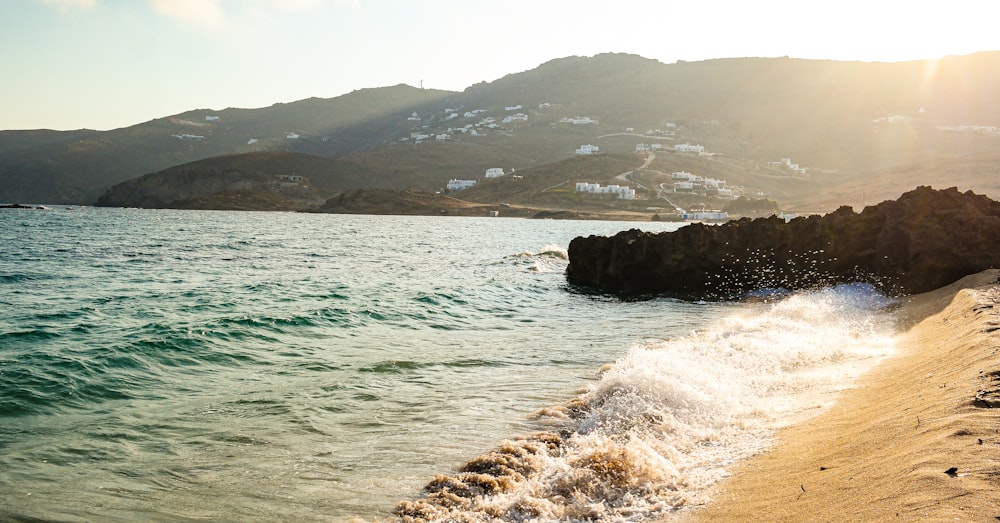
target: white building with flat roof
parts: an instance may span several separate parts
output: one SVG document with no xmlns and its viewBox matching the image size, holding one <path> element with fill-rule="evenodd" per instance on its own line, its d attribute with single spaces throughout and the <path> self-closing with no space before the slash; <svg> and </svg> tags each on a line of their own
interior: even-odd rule
<svg viewBox="0 0 1000 523">
<path fill-rule="evenodd" d="M 559 121 L 562 123 L 568 123 L 576 125 L 581 125 L 596 124 L 599 122 L 589 117 L 584 117 L 578 116 L 573 118 L 567 117 L 563 118 Z"/>
<path fill-rule="evenodd" d="M 450 179 L 447 184 L 447 189 L 452 191 L 463 190 L 472 187 L 476 185 L 476 180 L 468 180 Z"/>
<path fill-rule="evenodd" d="M 716 221 L 728 220 L 728 213 L 720 211 L 694 211 L 690 212 L 682 213 L 679 215 L 682 220 L 689 221 L 699 221 L 703 220 Z"/>
<path fill-rule="evenodd" d="M 696 154 L 702 155 L 706 153 L 704 146 L 700 145 L 694 145 L 687 143 L 683 144 L 678 144 L 674 146 L 674 151 L 676 152 Z"/>
<path fill-rule="evenodd" d="M 575 191 L 593 194 L 617 194 L 619 199 L 628 200 L 634 200 L 636 195 L 635 190 L 625 186 L 614 184 L 603 186 L 597 183 L 577 182 L 575 187 Z"/>
</svg>

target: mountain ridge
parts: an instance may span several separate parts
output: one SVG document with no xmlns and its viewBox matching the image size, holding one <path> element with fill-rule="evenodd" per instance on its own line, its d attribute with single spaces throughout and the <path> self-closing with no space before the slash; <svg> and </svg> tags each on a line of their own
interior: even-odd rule
<svg viewBox="0 0 1000 523">
<path fill-rule="evenodd" d="M 256 109 L 194 110 L 112 131 L 0 131 L 0 202 L 89 203 L 116 183 L 202 159 L 250 152 L 279 151 L 338 158 L 371 172 L 382 186 L 436 190 L 452 177 L 478 177 L 485 168 L 528 169 L 572 158 L 574 149 L 591 141 L 608 152 L 625 153 L 644 140 L 673 145 L 686 141 L 703 144 L 708 150 L 744 163 L 747 170 L 787 157 L 810 168 L 809 192 L 857 185 L 867 179 L 883 180 L 922 163 L 980 163 L 995 146 L 995 136 L 971 131 L 941 131 L 941 127 L 995 126 L 1000 120 L 1000 52 L 983 53 L 909 62 L 850 62 L 788 58 L 728 58 L 667 64 L 636 55 L 606 53 L 588 57 L 573 56 L 550 60 L 530 70 L 473 85 L 461 92 L 426 90 L 403 85 L 363 89 L 331 99 L 312 98 Z M 509 106 L 521 106 L 527 121 L 498 125 Z M 659 130 L 668 123 L 677 124 L 676 136 L 645 135 L 647 130 Z M 564 124 L 561 118 L 592 117 L 591 125 Z M 483 132 L 476 138 L 453 129 L 470 125 Z M 808 195 L 793 194 L 790 201 L 808 205 Z M 490 116 L 499 127 L 479 127 Z M 630 138 L 619 136 L 627 127 L 636 129 Z M 464 114 L 478 110 L 486 111 L 471 118 Z M 994 186 L 973 188 L 990 193 Z M 927 183 L 914 174 L 915 185 Z"/>
</svg>

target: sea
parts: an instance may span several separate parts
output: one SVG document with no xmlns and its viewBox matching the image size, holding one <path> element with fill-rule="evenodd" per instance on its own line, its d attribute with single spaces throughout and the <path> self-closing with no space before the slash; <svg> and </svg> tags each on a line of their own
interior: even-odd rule
<svg viewBox="0 0 1000 523">
<path fill-rule="evenodd" d="M 699 507 L 731 472 L 732 465 L 769 447 L 780 427 L 805 421 L 831 405 L 862 373 L 895 351 L 894 300 L 863 284 L 790 293 L 777 291 L 726 303 L 659 296 L 620 296 L 572 286 L 565 277 L 568 244 L 575 236 L 608 235 L 630 228 L 669 232 L 683 225 L 674 223 L 119 209 L 56 206 L 46 210 L 0 210 L 0 521 L 40 522 L 335 521 L 642 521 Z"/>
</svg>

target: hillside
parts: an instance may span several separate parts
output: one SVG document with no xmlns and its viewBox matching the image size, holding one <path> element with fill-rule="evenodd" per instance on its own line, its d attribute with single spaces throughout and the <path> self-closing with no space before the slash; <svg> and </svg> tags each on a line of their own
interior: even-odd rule
<svg viewBox="0 0 1000 523">
<path fill-rule="evenodd" d="M 345 192 L 324 202 L 321 206 L 314 208 L 313 212 L 325 213 L 348 214 L 418 215 L 485 216 L 492 211 L 499 212 L 499 207 L 472 203 L 443 195 L 424 191 L 376 189 L 360 189 Z"/>
<path fill-rule="evenodd" d="M 472 86 L 461 93 L 425 90 L 404 86 L 362 90 L 332 99 L 311 99 L 264 108 L 193 111 L 114 131 L 29 131 L 0 133 L 0 202 L 90 203 L 109 186 L 148 173 L 210 157 L 248 152 L 285 151 L 339 159 L 378 179 L 365 178 L 356 186 L 440 190 L 450 178 L 475 179 L 492 167 L 521 172 L 570 159 L 583 143 L 599 146 L 602 154 L 633 153 L 640 143 L 664 146 L 646 173 L 635 173 L 634 183 L 667 197 L 657 189 L 675 169 L 722 179 L 748 193 L 767 195 L 794 209 L 822 211 L 835 207 L 844 196 L 854 205 L 896 195 L 917 185 L 956 186 L 995 196 L 1000 93 L 994 88 L 1000 78 L 1000 51 L 934 60 L 897 63 L 838 62 L 781 58 L 739 58 L 666 64 L 632 55 L 560 58 L 528 71 Z M 685 143 L 703 145 L 711 154 L 694 158 L 666 153 L 674 146 Z M 789 176 L 771 164 L 784 158 L 807 169 L 804 175 Z"/>
<path fill-rule="evenodd" d="M 348 214 L 409 215 L 482 217 L 510 217 L 540 219 L 548 219 L 605 220 L 610 219 L 632 221 L 648 221 L 650 217 L 649 213 L 634 212 L 611 209 L 581 210 L 559 210 L 503 203 L 493 204 L 472 202 L 441 194 L 424 191 L 380 189 L 358 189 L 344 192 L 328 200 L 321 205 L 307 210 L 316 213 Z"/>
<path fill-rule="evenodd" d="M 116 185 L 100 196 L 94 205 L 123 207 L 267 210 L 293 210 L 309 208 L 322 202 L 333 193 L 358 186 L 371 186 L 377 183 L 372 174 L 357 166 L 334 158 L 325 158 L 297 153 L 267 152 L 224 156 L 193 162 L 136 178 Z"/>
<path fill-rule="evenodd" d="M 589 156 L 579 156 L 514 173 L 506 176 L 480 181 L 476 186 L 458 192 L 461 198 L 479 202 L 504 202 L 553 208 L 582 209 L 601 209 L 614 208 L 612 204 L 618 200 L 611 195 L 595 196 L 575 192 L 576 182 L 600 183 L 604 185 L 627 183 L 615 177 L 634 169 L 642 163 L 642 159 L 633 154 L 604 154 Z"/>
<path fill-rule="evenodd" d="M 360 90 L 334 99 L 310 99 L 258 109 L 195 110 L 112 131 L 78 131 L 55 134 L 51 131 L 9 131 L 0 136 L 0 201 L 22 201 L 56 203 L 91 203 L 110 186 L 141 175 L 202 159 L 245 152 L 277 151 L 300 152 L 320 152 L 328 156 L 376 148 L 409 129 L 405 117 L 415 109 L 454 93 L 402 86 Z"/>
</svg>

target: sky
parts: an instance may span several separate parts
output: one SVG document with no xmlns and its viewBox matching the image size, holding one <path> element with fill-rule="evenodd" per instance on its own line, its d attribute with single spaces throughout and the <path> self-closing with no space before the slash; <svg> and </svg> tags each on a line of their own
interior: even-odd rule
<svg viewBox="0 0 1000 523">
<path fill-rule="evenodd" d="M 952 0 L 946 3 L 886 0 L 688 0 L 239 0 L 0 0 L 0 129 L 110 129 L 124 127 L 194 109 L 255 108 L 312 97 L 331 98 L 359 89 L 400 84 L 458 91 L 475 84 L 534 68 L 552 59 L 615 52 L 633 53 L 667 63 L 736 57 L 769 57 L 896 62 L 1000 50 L 1000 32 L 996 27 L 1000 6 L 996 0 Z"/>
</svg>

